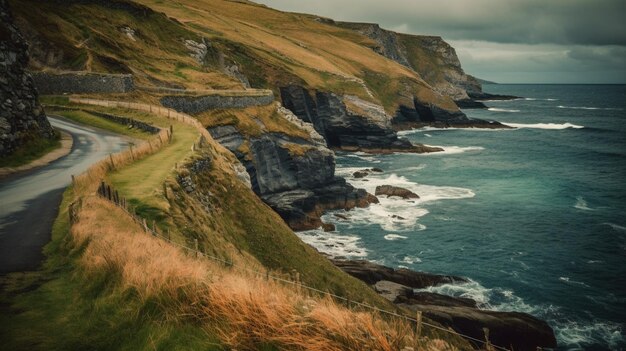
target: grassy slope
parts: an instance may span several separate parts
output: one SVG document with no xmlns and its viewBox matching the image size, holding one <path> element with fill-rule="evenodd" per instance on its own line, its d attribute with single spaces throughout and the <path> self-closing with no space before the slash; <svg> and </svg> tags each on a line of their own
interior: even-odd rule
<svg viewBox="0 0 626 351">
<path fill-rule="evenodd" d="M 59 132 L 54 139 L 36 138 L 27 142 L 9 156 L 5 157 L 0 157 L 0 167 L 15 167 L 23 165 L 35 160 L 60 147 L 61 145 Z"/>
<path fill-rule="evenodd" d="M 95 4 L 80 4 L 58 5 L 27 0 L 10 2 L 14 11 L 56 47 L 67 48 L 68 58 L 78 49 L 77 56 L 86 58 L 78 63 L 64 60 L 60 68 L 67 68 L 114 72 L 133 72 L 139 84 L 154 85 L 154 79 L 193 89 L 224 89 L 241 87 L 240 83 L 222 72 L 224 62 L 236 62 L 249 78 L 253 87 L 275 89 L 286 84 L 299 84 L 311 88 L 343 94 L 351 94 L 382 104 L 392 115 L 401 101 L 399 95 L 409 99 L 413 93 L 426 101 L 448 109 L 457 109 L 449 98 L 433 93 L 430 87 L 414 72 L 371 51 L 371 40 L 350 30 L 319 23 L 312 16 L 280 12 L 257 4 L 222 0 L 183 0 L 179 1 L 143 0 L 139 2 L 165 14 L 148 11 L 136 4 L 130 5 L 123 1 L 107 7 Z M 203 36 L 210 42 L 206 63 L 198 64 L 189 54 L 183 43 L 183 38 L 199 42 Z M 128 26 L 135 30 L 135 42 L 119 29 Z M 370 97 L 363 85 L 364 80 L 375 97 Z M 53 28 L 48 33 L 41 28 Z"/>
<path fill-rule="evenodd" d="M 1 317 L 0 340 L 10 349 L 176 349 L 219 349 L 217 324 L 204 324 L 169 315 L 167 306 L 184 306 L 183 300 L 159 297 L 146 299 L 143 284 L 158 289 L 162 284 L 135 283 L 119 285 L 132 265 L 120 264 L 123 270 L 118 272 L 110 260 L 124 260 L 110 245 L 117 243 L 120 251 L 134 245 L 118 239 L 94 252 L 88 248 L 94 240 L 77 241 L 69 235 L 68 205 L 75 197 L 71 188 L 66 193 L 53 229 L 52 242 L 45 247 L 47 258 L 43 272 L 12 275 L 2 280 L 3 287 L 0 299 Z M 213 168 L 194 178 L 202 193 L 211 192 L 216 200 L 208 211 L 198 198 L 185 193 L 171 178 L 171 167 L 145 180 L 137 179 L 137 175 L 152 171 L 155 162 L 165 163 L 188 158 L 191 149 L 178 147 L 196 139 L 193 131 L 184 132 L 184 126 L 175 125 L 175 141 L 157 153 L 110 174 L 109 179 L 126 196 L 133 196 L 137 205 L 151 207 L 151 211 L 138 211 L 144 216 L 156 215 L 160 225 L 169 225 L 182 236 L 181 240 L 189 243 L 190 235 L 206 239 L 200 248 L 204 251 L 232 259 L 238 264 L 262 270 L 262 265 L 275 271 L 289 273 L 294 269 L 300 272 L 302 281 L 315 287 L 387 308 L 393 308 L 362 283 L 341 272 L 298 239 L 273 211 L 263 203 L 228 171 L 229 157 L 220 146 L 209 143 L 191 158 L 212 158 Z M 87 199 L 100 218 L 84 231 L 99 238 L 107 233 L 117 233 L 137 229 L 137 225 L 104 206 Z M 170 280 L 162 268 L 154 270 L 144 268 L 137 272 L 142 279 L 158 272 L 165 279 Z M 131 112 L 134 118 L 149 120 L 162 125 L 171 121 Z M 160 182 L 167 182 L 170 202 L 164 201 L 158 190 Z M 85 260 L 100 267 L 95 270 L 85 269 Z M 109 259 L 97 258 L 99 253 L 112 255 Z M 184 268 L 184 258 L 172 260 Z M 154 252 L 148 257 L 160 257 L 160 252 Z M 138 264 L 144 264 L 147 260 L 139 258 Z"/>
</svg>

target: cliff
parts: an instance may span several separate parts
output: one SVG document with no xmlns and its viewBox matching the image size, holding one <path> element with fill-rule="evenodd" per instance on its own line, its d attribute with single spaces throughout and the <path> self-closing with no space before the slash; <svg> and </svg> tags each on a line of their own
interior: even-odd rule
<svg viewBox="0 0 626 351">
<path fill-rule="evenodd" d="M 292 229 L 297 230 L 313 229 L 322 226 L 320 216 L 328 209 L 347 209 L 366 206 L 377 199 L 361 189 L 356 189 L 340 177 L 335 176 L 335 162 L 333 152 L 327 148 L 324 140 L 312 126 L 301 121 L 288 110 L 276 103 L 266 107 L 255 107 L 229 114 L 237 119 L 226 121 L 220 119 L 224 112 L 210 112 L 200 116 L 214 139 L 236 155 L 249 175 L 253 191 L 279 214 Z M 286 120 L 279 126 L 273 125 L 272 121 L 280 118 Z M 245 122 L 252 122 L 247 127 Z"/>
<path fill-rule="evenodd" d="M 38 139 L 53 139 L 57 136 L 48 121 L 43 110 L 38 101 L 38 94 L 34 87 L 32 79 L 25 69 L 28 62 L 28 45 L 14 24 L 13 17 L 5 0 L 0 0 L 0 146 L 0 157 L 10 155 L 19 148 Z"/>
<path fill-rule="evenodd" d="M 481 83 L 473 77 L 465 73 L 457 56 L 455 49 L 438 36 L 423 36 L 398 33 L 381 28 L 378 24 L 368 23 L 334 22 L 338 26 L 354 30 L 373 40 L 371 47 L 374 51 L 415 71 L 438 92 L 450 97 L 456 101 L 468 100 L 473 95 L 482 93 Z"/>
</svg>

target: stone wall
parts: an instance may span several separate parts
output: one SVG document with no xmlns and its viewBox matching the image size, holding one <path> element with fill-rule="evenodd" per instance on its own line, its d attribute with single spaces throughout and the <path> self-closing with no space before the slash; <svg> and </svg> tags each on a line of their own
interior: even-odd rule
<svg viewBox="0 0 626 351">
<path fill-rule="evenodd" d="M 6 0 L 0 0 L 0 157 L 9 155 L 22 145 L 38 138 L 54 138 L 56 135 L 46 117 L 43 109 L 38 102 L 38 96 L 31 77 L 25 70 L 28 60 L 28 47 L 20 32 L 16 28 Z"/>
<path fill-rule="evenodd" d="M 171 108 L 177 111 L 192 114 L 197 114 L 212 109 L 244 108 L 254 106 L 261 106 L 271 104 L 274 100 L 274 94 L 270 91 L 265 92 L 267 93 L 256 95 L 215 95 L 193 96 L 166 96 L 160 99 L 161 104 L 166 107 Z"/>
<path fill-rule="evenodd" d="M 102 93 L 125 93 L 134 90 L 133 75 L 121 74 L 108 74 L 84 72 L 67 72 L 58 74 L 45 72 L 31 72 L 36 87 L 40 94 L 47 94 Z"/>
</svg>

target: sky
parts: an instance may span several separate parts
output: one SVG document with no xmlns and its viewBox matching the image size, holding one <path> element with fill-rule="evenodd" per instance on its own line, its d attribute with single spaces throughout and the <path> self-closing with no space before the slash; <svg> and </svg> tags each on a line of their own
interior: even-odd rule
<svg viewBox="0 0 626 351">
<path fill-rule="evenodd" d="M 441 36 L 454 47 L 465 71 L 480 78 L 502 83 L 626 83 L 626 0 L 356 0 L 255 0 L 270 7 L 285 11 L 309 13 L 344 21 L 379 23 L 383 28 L 405 33 Z"/>
</svg>

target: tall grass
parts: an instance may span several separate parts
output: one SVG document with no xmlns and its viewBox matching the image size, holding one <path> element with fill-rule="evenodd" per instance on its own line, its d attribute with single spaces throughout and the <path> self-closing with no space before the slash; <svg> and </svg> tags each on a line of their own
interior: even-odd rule
<svg viewBox="0 0 626 351">
<path fill-rule="evenodd" d="M 98 186 L 107 173 L 113 170 L 130 164 L 135 161 L 157 152 L 169 143 L 171 137 L 169 129 L 163 129 L 153 137 L 135 146 L 123 151 L 111 155 L 90 166 L 85 172 L 75 177 L 73 183 L 76 196 L 82 196 L 94 194 Z"/>
<path fill-rule="evenodd" d="M 107 201 L 93 196 L 85 198 L 71 231 L 72 246 L 82 252 L 79 260 L 80 270 L 87 280 L 104 280 L 115 284 L 110 290 L 131 294 L 145 303 L 157 305 L 158 315 L 168 320 L 195 323 L 213 335 L 217 334 L 222 343 L 231 348 L 241 350 L 256 350 L 263 346 L 272 349 L 308 350 L 400 350 L 407 346 L 416 349 L 454 349 L 441 340 L 418 340 L 412 325 L 400 320 L 387 321 L 375 314 L 350 310 L 337 304 L 333 300 L 310 295 L 277 282 L 203 260 L 188 256 L 180 250 L 146 234 L 125 212 Z"/>
</svg>

